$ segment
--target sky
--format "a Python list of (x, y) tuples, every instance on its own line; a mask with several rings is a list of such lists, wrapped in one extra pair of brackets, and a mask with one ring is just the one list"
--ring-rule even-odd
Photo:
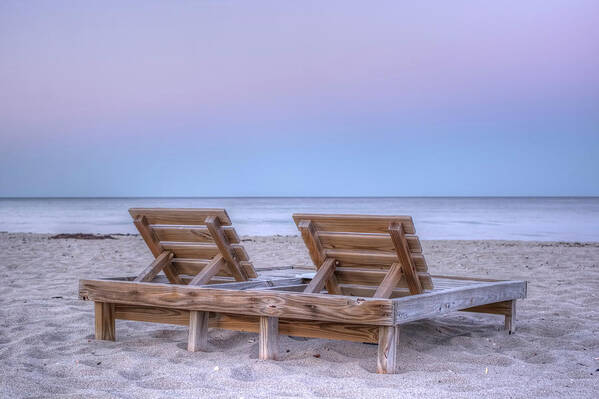
[(0, 2), (0, 197), (211, 196), (599, 196), (599, 1), (379, 1), (174, 1), (4, 1)]

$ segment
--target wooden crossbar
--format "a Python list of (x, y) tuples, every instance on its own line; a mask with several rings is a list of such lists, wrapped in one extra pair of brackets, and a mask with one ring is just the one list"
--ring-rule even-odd
[(390, 298), (394, 290), (401, 279), (403, 275), (401, 265), (398, 263), (394, 263), (389, 270), (381, 283), (377, 288), (373, 296), (379, 298)]
[(206, 284), (219, 272), (226, 262), (221, 254), (217, 254), (196, 276), (190, 281), (189, 285), (201, 285)]
[(152, 281), (156, 276), (165, 266), (169, 264), (173, 257), (173, 253), (169, 251), (163, 251), (156, 259), (133, 280), (138, 281), (145, 282)]
[[(148, 247), (156, 259), (164, 251), (159, 242), (149, 227), (149, 224), (145, 216), (141, 215), (134, 219), (134, 223)], [(162, 269), (170, 282), (174, 284), (183, 284), (183, 282), (173, 269), (170, 260), (163, 265)]]
[[(323, 249), (318, 239), (313, 223), (308, 220), (301, 220), (298, 225), (300, 231), (303, 239), (308, 249), (310, 256), (316, 267), (319, 271), (322, 266), (329, 258), (327, 258)], [(335, 277), (334, 273), (330, 273), (325, 283), (327, 290), (330, 294), (335, 294), (339, 295), (342, 293)]]
[[(401, 269), (408, 285), (411, 294), (413, 295), (422, 293), (422, 287), (409, 251), (403, 228), (401, 223), (391, 223), (389, 227), (389, 232), (399, 260), (401, 264)], [(399, 278), (395, 283), (399, 282)], [(387, 281), (383, 281), (384, 284)]]
[(241, 266), (238, 261), (235, 254), (222, 230), (220, 222), (216, 216), (208, 216), (205, 220), (205, 224), (225, 261), (231, 273), (237, 281), (247, 281), (248, 277), (245, 271)]
[(308, 285), (303, 292), (306, 293), (319, 293), (324, 287), (326, 283), (333, 275), (335, 268), (335, 263), (334, 259), (328, 258), (322, 263), (316, 274)]

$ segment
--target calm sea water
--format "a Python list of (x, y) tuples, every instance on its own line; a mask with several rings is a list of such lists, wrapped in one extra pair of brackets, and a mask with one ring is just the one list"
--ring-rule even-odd
[(526, 240), (599, 241), (599, 198), (400, 198), (138, 198), (0, 199), (0, 231), (56, 233), (71, 232), (100, 233), (136, 233), (127, 210), (131, 207), (226, 207), (240, 235), (298, 234), (290, 216), (295, 212), (346, 213), (413, 215), (418, 234), (424, 239), (493, 239)]

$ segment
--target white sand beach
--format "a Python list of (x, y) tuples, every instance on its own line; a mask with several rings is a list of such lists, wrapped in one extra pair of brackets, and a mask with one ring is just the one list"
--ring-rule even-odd
[[(210, 331), (209, 352), (186, 352), (187, 329), (183, 327), (117, 320), (117, 342), (93, 340), (93, 303), (78, 300), (78, 279), (135, 275), (152, 260), (150, 254), (139, 236), (118, 236), (113, 240), (50, 239), (45, 234), (0, 233), (0, 398), (50, 397), (55, 398), (238, 398), (317, 397), (332, 398), (441, 397), (478, 398), (597, 397), (599, 390), (599, 244), (505, 241), (423, 241), (425, 255), (432, 273), (528, 280), (528, 298), (518, 303), (517, 334), (506, 335), (501, 316), (460, 313), (404, 326), (400, 340), (400, 373), (396, 375), (376, 375), (376, 346), (350, 342), (281, 337), (281, 361), (258, 361), (257, 334), (215, 330)], [(258, 270), (264, 267), (311, 263), (299, 237), (245, 237), (243, 242)]]

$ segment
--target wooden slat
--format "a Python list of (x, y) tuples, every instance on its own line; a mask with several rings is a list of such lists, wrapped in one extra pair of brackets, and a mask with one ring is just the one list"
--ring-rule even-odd
[[(351, 341), (376, 343), (378, 339), (378, 326), (347, 324), (331, 322), (279, 319), (279, 334), (303, 337), (347, 340)], [(117, 304), (115, 308), (115, 315), (116, 319), (172, 324), (185, 326), (189, 326), (189, 311), (178, 309)], [(209, 317), (209, 327), (256, 333), (259, 333), (259, 316), (225, 314), (217, 314)]]
[[(205, 226), (181, 225), (149, 225), (155, 233), (159, 241), (186, 242), (214, 242), (208, 230)], [(229, 242), (233, 244), (241, 243), (234, 226), (223, 226), (223, 231)]]
[[(178, 242), (161, 241), (160, 244), (163, 249), (173, 252), (177, 258), (186, 258), (209, 259), (219, 253), (219, 247), (214, 243), (200, 243)], [(231, 244), (230, 247), (238, 260), (239, 261), (248, 261), (249, 257), (243, 246), (239, 244)]]
[(153, 262), (136, 277), (134, 281), (140, 281), (145, 282), (152, 281), (155, 276), (167, 265), (168, 265), (173, 257), (173, 253), (168, 251), (163, 251)]
[[(300, 231), (305, 244), (308, 249), (311, 258), (318, 270), (327, 258), (317, 236), (314, 226), (310, 221), (303, 220), (298, 222), (298, 228)], [(334, 274), (331, 274), (325, 284), (330, 294), (342, 294)]]
[(401, 224), (397, 223), (392, 223), (389, 227), (389, 232), (395, 247), (397, 256), (405, 279), (412, 295), (416, 295), (422, 293), (422, 287), (418, 278), (416, 269), (413, 262), (408, 248), (403, 229)]
[(149, 224), (189, 225), (204, 225), (205, 217), (213, 216), (217, 217), (222, 225), (231, 225), (231, 221), (227, 213), (224, 209), (194, 208), (133, 208), (128, 210), (134, 220), (140, 216), (145, 216)]
[(345, 296), (286, 292), (216, 289), (205, 287), (193, 287), (182, 285), (105, 280), (80, 280), (79, 297), (85, 300), (147, 306), (170, 307), (179, 309), (244, 314), (248, 315), (282, 317), (292, 319), (329, 321), (353, 324), (392, 325), (394, 321), (393, 300), (349, 297)]
[(379, 298), (389, 298), (396, 287), (400, 281), (403, 275), (401, 265), (398, 263), (394, 263), (389, 269), (387, 273), (379, 286), (373, 296)]
[(406, 234), (415, 234), (415, 229), (411, 216), (364, 215), (349, 215), (327, 214), (294, 214), (293, 219), (299, 227), (300, 220), (308, 220), (313, 223), (317, 231), (355, 232), (366, 233), (388, 233), (388, 228), (389, 224), (394, 222), (401, 223)]
[[(339, 261), (341, 266), (346, 267), (357, 266), (361, 267), (366, 266), (370, 266), (382, 268), (387, 268), (392, 264), (400, 261), (396, 253), (364, 250), (338, 249), (326, 249), (325, 252), (326, 255)], [(428, 269), (424, 256), (421, 254), (411, 254), (411, 258), (418, 272), (426, 272)]]
[(196, 275), (189, 283), (189, 285), (201, 285), (206, 284), (217, 274), (219, 270), (226, 266), (223, 256), (219, 254), (214, 257), (214, 259), (203, 268), (201, 272)]
[[(179, 274), (184, 274), (192, 276), (200, 272), (210, 261), (210, 259), (200, 259), (178, 258), (173, 258), (171, 261), (175, 271)], [(240, 265), (244, 271), (245, 271), (249, 278), (256, 278), (257, 275), (252, 263), (245, 261), (240, 261)], [(232, 276), (228, 268), (222, 268), (217, 274), (217, 276)]]
[(260, 317), (259, 346), (259, 360), (275, 360), (279, 357), (278, 350), (279, 320), (278, 317), (262, 316)]
[(324, 261), (318, 270), (316, 274), (312, 279), (303, 292), (306, 293), (318, 293), (324, 288), (325, 284), (333, 274), (335, 269), (335, 261), (330, 258)]
[[(349, 233), (337, 232), (319, 231), (318, 234), (320, 241), (324, 249), (343, 249), (366, 250), (372, 250), (386, 252), (394, 252), (395, 248), (389, 234), (371, 234)], [(406, 239), (411, 252), (414, 253), (422, 253), (422, 248), (418, 237), (414, 235), (406, 235)]]
[[(340, 285), (341, 284), (346, 284), (369, 285), (376, 286), (380, 285), (387, 273), (385, 270), (367, 270), (354, 268), (336, 267), (335, 274)], [(433, 289), (432, 279), (428, 273), (417, 273), (423, 288), (429, 290)], [(398, 284), (397, 288), (407, 288), (407, 284), (404, 278)]]
[[(140, 234), (143, 239), (155, 258), (159, 256), (164, 250), (160, 245), (155, 235), (149, 227), (149, 223), (146, 217), (142, 215), (139, 215), (134, 218), (134, 223)], [(182, 284), (182, 280), (178, 276), (172, 267), (171, 263), (167, 262), (163, 267), (163, 271), (171, 283), (176, 284)]]
[(301, 292), (305, 292), (306, 287), (307, 288), (308, 284), (298, 284), (294, 285), (291, 285), (275, 287), (260, 288), (260, 290), (277, 290), (284, 291)]
[(218, 219), (213, 216), (209, 216), (205, 219), (205, 223), (211, 235), (221, 254), (225, 260), (230, 271), (237, 281), (245, 281), (249, 279), (244, 269), (240, 265), (235, 252), (225, 237)]
[[(375, 286), (371, 286), (351, 284), (340, 284), (343, 295), (363, 297), (374, 297), (377, 287)], [(392, 292), (389, 298), (397, 298), (406, 296), (410, 295), (409, 289), (407, 288), (395, 288)]]
[(301, 278), (275, 278), (277, 279), (263, 280), (258, 280), (242, 282), (236, 282), (216, 284), (209, 287), (213, 288), (217, 288), (238, 290), (255, 289), (259, 289), (263, 287), (272, 287), (292, 285), (301, 284), (304, 280)]

